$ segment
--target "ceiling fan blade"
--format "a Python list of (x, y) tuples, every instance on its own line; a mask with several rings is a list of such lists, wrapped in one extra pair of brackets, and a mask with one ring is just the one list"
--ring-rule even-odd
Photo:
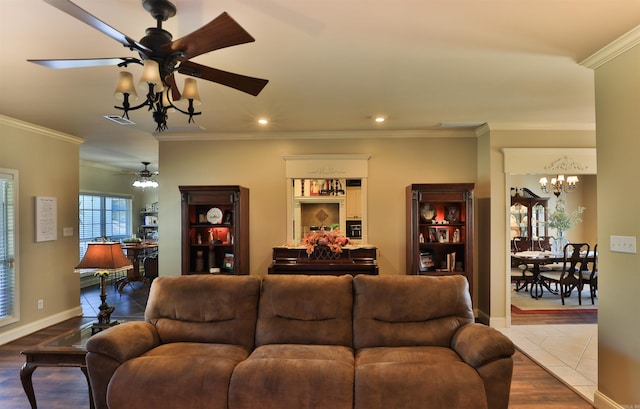
[(151, 52), (151, 50), (112, 27), (86, 11), (69, 0), (44, 0), (45, 2), (96, 29), (106, 35), (114, 39), (127, 47), (137, 49), (137, 50), (146, 54)]
[(123, 58), (106, 58), (84, 59), (58, 59), (54, 60), (48, 59), (29, 59), (26, 61), (54, 69), (82, 68), (89, 67), (107, 66), (116, 65), (131, 59), (122, 57)]
[(268, 80), (245, 76), (205, 66), (189, 61), (185, 61), (178, 67), (178, 72), (195, 77), (218, 83), (252, 95), (256, 97), (267, 84)]
[(177, 101), (181, 98), (181, 94), (179, 90), (175, 81), (175, 77), (173, 73), (171, 73), (165, 80), (168, 86), (169, 85), (170, 87), (172, 92), (172, 96), (171, 96), (173, 101)]
[(167, 52), (183, 51), (184, 55), (183, 60), (187, 60), (199, 55), (215, 50), (227, 47), (255, 41), (253, 37), (237, 23), (234, 19), (224, 12), (207, 24), (200, 28), (168, 44), (164, 47)]

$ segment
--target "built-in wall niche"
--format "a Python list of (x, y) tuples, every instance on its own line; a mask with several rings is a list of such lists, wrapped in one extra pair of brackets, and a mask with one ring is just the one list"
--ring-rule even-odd
[(317, 198), (321, 200), (319, 201), (312, 199), (312, 201), (305, 201), (303, 198), (296, 200), (296, 206), (295, 211), (301, 214), (295, 219), (300, 220), (300, 228), (296, 235), (301, 238), (307, 233), (322, 230), (320, 229), (333, 230), (337, 228), (344, 232), (343, 226), (345, 226), (344, 213), (344, 198), (339, 199), (327, 197), (328, 198)]
[(298, 246), (306, 233), (324, 228), (330, 230), (338, 228), (341, 233), (349, 237), (353, 244), (367, 244), (367, 236), (366, 215), (367, 211), (366, 194), (369, 155), (359, 155), (318, 155), (286, 156), (287, 204), (287, 242)]

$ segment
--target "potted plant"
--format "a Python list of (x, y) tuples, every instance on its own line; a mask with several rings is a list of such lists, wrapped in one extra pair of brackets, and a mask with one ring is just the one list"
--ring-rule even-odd
[(557, 253), (561, 253), (568, 241), (564, 233), (569, 229), (573, 228), (576, 224), (582, 222), (582, 218), (581, 216), (585, 209), (584, 207), (580, 206), (572, 212), (567, 212), (563, 203), (559, 203), (556, 207), (556, 211), (549, 215), (547, 223), (548, 226), (557, 230), (557, 236), (554, 241), (554, 251)]

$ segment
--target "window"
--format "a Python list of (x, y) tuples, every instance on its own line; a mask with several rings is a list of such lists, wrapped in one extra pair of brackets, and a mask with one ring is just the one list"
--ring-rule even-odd
[(131, 197), (95, 194), (80, 194), (79, 199), (79, 221), (80, 259), (84, 256), (87, 247), (87, 243), (105, 237), (111, 240), (118, 241), (132, 236), (132, 201)]
[(0, 325), (5, 325), (18, 320), (17, 306), (15, 296), (17, 292), (17, 279), (15, 265), (16, 243), (16, 226), (17, 218), (16, 214), (17, 204), (17, 171), (12, 171), (0, 169)]

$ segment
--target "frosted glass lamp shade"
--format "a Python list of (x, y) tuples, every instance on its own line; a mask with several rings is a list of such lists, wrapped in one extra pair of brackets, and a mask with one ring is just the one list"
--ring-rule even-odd
[(154, 91), (157, 92), (161, 91), (164, 87), (162, 80), (160, 76), (159, 66), (157, 62), (152, 60), (144, 60), (144, 66), (143, 71), (139, 83), (142, 84), (154, 84)]
[(167, 112), (174, 112), (175, 110), (171, 107), (173, 104), (173, 99), (171, 95), (171, 90), (169, 89), (165, 89), (162, 93), (162, 106), (167, 107)]
[(185, 78), (184, 88), (181, 97), (181, 101), (187, 101), (192, 98), (194, 105), (200, 105), (201, 103), (196, 80), (193, 78)]
[(118, 98), (124, 99), (124, 95), (125, 93), (129, 94), (130, 98), (135, 99), (139, 98), (136, 92), (133, 79), (133, 75), (129, 72), (125, 71), (121, 71), (119, 74), (119, 78), (114, 92), (114, 96)]

